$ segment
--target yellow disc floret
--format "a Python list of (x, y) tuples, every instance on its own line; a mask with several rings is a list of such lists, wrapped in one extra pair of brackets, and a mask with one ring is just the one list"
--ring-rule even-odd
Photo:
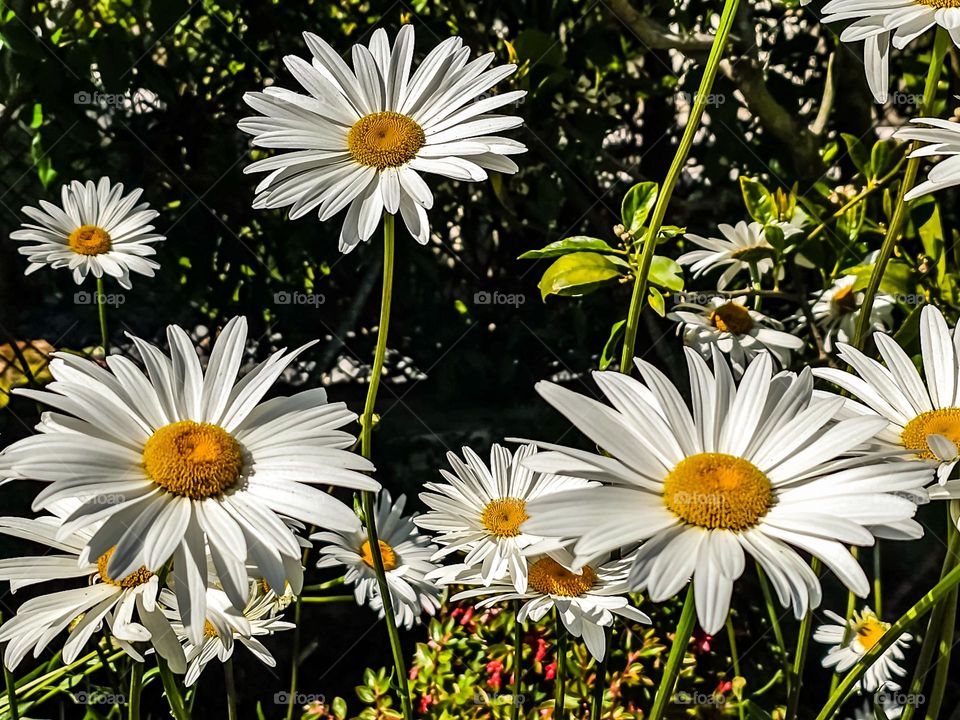
[(926, 6), (941, 9), (960, 9), (960, 0), (914, 0), (919, 3)]
[(371, 113), (361, 118), (352, 126), (347, 135), (347, 146), (352, 159), (360, 164), (376, 168), (380, 170), (393, 167), (400, 167), (414, 158), (425, 143), (426, 139), (423, 129), (414, 121), (408, 117), (396, 112), (387, 111)]
[(143, 584), (149, 581), (153, 575), (145, 566), (142, 566), (123, 578), (118, 580), (107, 574), (107, 568), (110, 560), (116, 548), (112, 548), (99, 557), (96, 563), (99, 575), (103, 582), (114, 586), (126, 589), (135, 587)]
[(871, 609), (865, 608), (863, 612), (859, 614), (855, 613), (853, 619), (854, 620), (853, 627), (855, 638), (864, 651), (868, 651), (877, 644), (891, 625), (881, 621)]
[[(390, 545), (382, 540), (378, 540), (381, 557), (385, 571), (389, 571), (394, 570), (397, 566), (397, 562), (396, 553)], [(370, 568), (375, 568), (375, 564), (371, 546), (369, 541), (364, 541), (361, 546), (360, 551), (362, 561)]]
[(243, 468), (243, 451), (241, 446), (227, 431), (216, 425), (191, 421), (179, 421), (160, 428), (147, 440), (143, 452), (143, 466), (149, 478), (158, 485), (173, 494), (196, 499), (202, 499), (218, 495), (234, 486), (240, 478)]
[(518, 537), (521, 533), (520, 525), (530, 518), (526, 512), (526, 504), (523, 499), (509, 497), (495, 499), (486, 505), (481, 515), (481, 522), (491, 535), (500, 538)]
[(72, 231), (68, 237), (68, 245), (73, 252), (82, 255), (97, 255), (108, 252), (112, 245), (111, 237), (107, 231), (95, 225), (84, 225)]
[(710, 313), (709, 320), (714, 327), (722, 332), (727, 332), (737, 335), (745, 334), (752, 330), (754, 323), (747, 309), (743, 306), (734, 302), (728, 302), (718, 307)]
[(597, 575), (591, 567), (584, 565), (579, 574), (564, 568), (561, 564), (549, 557), (544, 557), (532, 564), (528, 571), (528, 586), (535, 591), (545, 594), (566, 597), (581, 597), (593, 588), (597, 581)]
[(927, 436), (935, 434), (944, 436), (960, 449), (960, 408), (944, 408), (923, 413), (914, 418), (906, 425), (901, 433), (901, 441), (904, 447), (915, 452), (917, 457), (921, 459), (934, 460), (938, 457), (932, 452), (927, 443)]
[(746, 530), (756, 525), (772, 506), (774, 499), (771, 483), (763, 472), (743, 458), (720, 453), (702, 453), (685, 458), (673, 468), (664, 481), (664, 501), (667, 508), (686, 523), (710, 529)]

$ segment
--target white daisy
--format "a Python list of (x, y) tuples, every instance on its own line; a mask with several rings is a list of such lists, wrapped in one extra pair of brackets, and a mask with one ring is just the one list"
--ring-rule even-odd
[(551, 610), (555, 608), (563, 624), (574, 637), (582, 637), (591, 655), (598, 660), (603, 660), (606, 648), (603, 628), (612, 625), (615, 614), (635, 622), (647, 624), (651, 622), (648, 616), (631, 605), (627, 585), (630, 560), (618, 560), (602, 564), (595, 560), (588, 563), (576, 563), (568, 553), (561, 552), (531, 557), (528, 588), (523, 592), (518, 592), (510, 583), (501, 581), (488, 584), (477, 571), (463, 583), (487, 586), (463, 591), (451, 598), (455, 600), (487, 596), (476, 607), (483, 608), (513, 600), (524, 601), (517, 620), (537, 623)]
[(448, 483), (426, 483), (419, 498), (431, 509), (413, 521), (420, 527), (439, 533), (434, 539), (444, 548), (433, 559), (439, 559), (457, 552), (465, 553), (462, 563), (443, 567), (429, 575), (442, 584), (462, 581), (462, 576), (470, 576), (478, 566), (483, 583), (489, 585), (497, 581), (509, 580), (519, 593), (527, 589), (527, 563), (524, 555), (545, 549), (544, 538), (522, 531), (519, 526), (528, 519), (527, 503), (539, 497), (595, 484), (581, 479), (536, 473), (526, 468), (522, 462), (536, 452), (534, 444), (519, 448), (515, 454), (497, 444), (492, 444), (489, 467), (469, 448), (463, 447), (464, 461), (451, 452), (446, 456), (454, 472), (439, 470)]
[[(439, 589), (432, 583), (425, 580), (425, 575), (437, 566), (430, 560), (437, 550), (428, 537), (420, 536), (411, 518), (403, 516), (406, 499), (402, 494), (393, 505), (389, 491), (383, 490), (377, 499), (376, 516), (380, 551), (390, 591), (396, 623), (410, 629), (424, 611), (432, 616), (439, 607)], [(345, 584), (355, 585), (354, 592), (358, 606), (368, 606), (383, 617), (384, 613), (382, 599), (374, 567), (374, 560), (365, 526), (357, 519), (351, 530), (319, 533), (311, 536), (312, 540), (327, 544), (320, 547), (321, 558), (317, 564), (317, 568), (346, 567)]]
[(70, 630), (63, 648), (64, 663), (72, 663), (95, 632), (106, 622), (114, 638), (126, 652), (140, 662), (145, 659), (131, 643), (149, 642), (166, 658), (175, 672), (183, 673), (186, 667), (183, 653), (169, 623), (158, 606), (159, 580), (155, 573), (142, 566), (124, 576), (112, 576), (106, 571), (112, 549), (94, 560), (84, 559), (85, 548), (96, 528), (88, 527), (62, 536), (59, 532), (64, 519), (80, 505), (79, 501), (66, 501), (50, 506), (54, 514), (31, 519), (15, 517), (0, 517), (0, 533), (45, 545), (61, 552), (0, 560), (0, 580), (10, 581), (12, 593), (31, 584), (82, 578), (87, 581), (83, 586), (38, 596), (21, 605), (16, 615), (0, 627), (0, 643), (6, 643), (4, 662), (8, 669), (14, 669), (31, 649), (36, 658), (61, 631)]
[(123, 184), (111, 185), (109, 178), (103, 177), (98, 183), (74, 181), (62, 188), (61, 207), (44, 200), (38, 201), (42, 209), (26, 206), (21, 209), (35, 223), (27, 223), (10, 235), (11, 239), (29, 243), (18, 249), (30, 262), (25, 274), (29, 274), (46, 265), (55, 268), (67, 267), (72, 271), (75, 282), (80, 285), (89, 273), (98, 278), (105, 276), (116, 278), (123, 288), (131, 289), (130, 272), (152, 277), (159, 264), (148, 258), (156, 253), (151, 244), (165, 240), (164, 236), (153, 232), (154, 227), (149, 223), (160, 214), (145, 203), (136, 204), (143, 190), (137, 189), (123, 197)]
[[(869, 607), (865, 607), (862, 612), (855, 612), (848, 623), (844, 618), (830, 611), (824, 613), (835, 623), (818, 626), (813, 636), (815, 641), (832, 646), (822, 661), (823, 668), (833, 667), (837, 673), (844, 673), (851, 669), (883, 636), (890, 628), (890, 624), (881, 621)], [(900, 689), (900, 685), (893, 681), (894, 677), (903, 677), (906, 671), (897, 663), (904, 659), (904, 651), (913, 637), (904, 632), (888, 650), (884, 652), (868, 670), (859, 683), (859, 689), (871, 693), (883, 688), (895, 691)], [(849, 632), (849, 641), (844, 639)]]
[[(813, 303), (810, 311), (813, 319), (822, 330), (824, 347), (829, 352), (833, 352), (836, 342), (849, 343), (855, 335), (855, 327), (864, 295), (862, 291), (853, 291), (857, 276), (841, 276), (828, 290), (812, 293)], [(870, 331), (882, 331), (891, 326), (893, 310), (896, 304), (895, 298), (879, 292), (875, 297), (871, 313)], [(801, 315), (800, 322), (804, 322)]]
[(730, 358), (733, 368), (738, 376), (743, 373), (748, 363), (761, 351), (768, 350), (784, 368), (789, 365), (792, 351), (803, 350), (804, 340), (782, 330), (779, 322), (745, 306), (745, 298), (728, 298), (714, 297), (705, 305), (694, 303), (680, 303), (667, 318), (679, 323), (677, 332), (683, 336), (684, 343), (698, 351), (707, 359), (712, 355), (711, 346), (715, 346)]
[(172, 358), (140, 338), (132, 338), (147, 368), (147, 376), (131, 361), (115, 354), (107, 358), (108, 371), (90, 360), (59, 352), (49, 367), (55, 380), (42, 391), (22, 389), (17, 392), (60, 410), (42, 415), (38, 434), (11, 445), (3, 454), (14, 475), (51, 483), (35, 498), (34, 509), (45, 508), (62, 498), (79, 497), (84, 503), (65, 520), (60, 537), (104, 521), (89, 540), (84, 557), (97, 558), (116, 546), (106, 569), (111, 577), (124, 577), (141, 565), (158, 569), (173, 557), (172, 573), (184, 619), (198, 643), (203, 631), (207, 547), (225, 591), (239, 609), (247, 602), (247, 561), (257, 566), (272, 588), (282, 592), (287, 581), (298, 592), (302, 581), (299, 539), (283, 520), (283, 515), (322, 527), (347, 528), (356, 523), (352, 509), (314, 485), (376, 490), (380, 485), (362, 472), (373, 470), (372, 463), (349, 451), (354, 436), (337, 429), (357, 419), (343, 404), (327, 404), (324, 389), (313, 389), (260, 402), (283, 371), (307, 346), (291, 352), (278, 351), (235, 383), (243, 357), (248, 325), (242, 317), (229, 321), (213, 347), (205, 373), (187, 333), (175, 325), (167, 328)]
[(874, 335), (877, 348), (886, 366), (848, 345), (840, 343), (838, 356), (855, 370), (855, 374), (832, 368), (815, 368), (813, 374), (844, 389), (860, 401), (845, 399), (847, 409), (851, 414), (881, 416), (889, 423), (877, 436), (876, 441), (892, 449), (905, 450), (917, 458), (938, 463), (937, 477), (943, 485), (960, 458), (960, 362), (958, 358), (960, 335), (955, 328), (952, 335), (940, 311), (929, 304), (921, 310), (920, 334), (925, 383), (908, 355), (890, 336), (880, 332)]
[[(960, 184), (960, 123), (936, 118), (914, 118), (910, 122), (930, 127), (905, 127), (895, 133), (895, 138), (907, 141), (919, 141), (927, 144), (912, 152), (908, 157), (948, 156), (932, 168), (926, 180), (913, 188), (905, 195), (905, 200), (909, 201), (929, 193), (937, 191)], [(957, 11), (958, 22), (960, 22), (960, 11)]]
[(263, 663), (269, 667), (274, 667), (276, 662), (271, 653), (257, 638), (295, 627), (293, 623), (287, 622), (277, 616), (278, 596), (271, 591), (263, 588), (259, 582), (251, 582), (247, 601), (240, 610), (234, 607), (229, 597), (219, 588), (211, 587), (206, 590), (206, 611), (201, 638), (195, 641), (180, 621), (181, 612), (176, 594), (168, 590), (163, 590), (160, 597), (175, 633), (182, 643), (187, 665), (184, 682), (188, 686), (193, 685), (209, 662), (216, 659), (223, 663), (232, 657), (236, 641), (240, 642)]
[(410, 234), (421, 244), (429, 239), (428, 211), (434, 199), (420, 173), (429, 173), (464, 181), (484, 181), (488, 170), (514, 174), (518, 166), (506, 156), (526, 151), (521, 143), (495, 135), (523, 124), (519, 117), (491, 113), (523, 97), (524, 90), (488, 95), (494, 85), (514, 72), (513, 64), (488, 69), (495, 56), (492, 52), (468, 63), (470, 51), (458, 37), (448, 38), (433, 49), (411, 76), (414, 41), (414, 28), (408, 24), (400, 30), (391, 49), (386, 31), (375, 30), (368, 46), (357, 44), (352, 47), (353, 71), (325, 41), (310, 33), (304, 33), (313, 64), (293, 55), (284, 58), (285, 65), (309, 95), (274, 87), (245, 95), (245, 102), (261, 115), (241, 120), (238, 128), (254, 136), (253, 145), (290, 151), (250, 164), (244, 172), (270, 172), (257, 187), (254, 208), (289, 207), (292, 220), (316, 210), (321, 222), (348, 208), (340, 237), (340, 251), (347, 252), (371, 237), (384, 212), (401, 215)]
[(742, 220), (735, 227), (728, 224), (720, 224), (718, 228), (724, 238), (707, 238), (689, 233), (684, 236), (698, 246), (705, 249), (687, 252), (678, 258), (678, 263), (691, 266), (695, 278), (713, 269), (728, 266), (717, 281), (717, 289), (722, 290), (730, 283), (737, 273), (743, 270), (748, 271), (753, 262), (762, 276), (773, 269), (774, 248), (767, 242), (762, 225), (756, 222), (748, 224)]
[(960, 46), (960, 0), (832, 0), (823, 6), (823, 22), (827, 23), (856, 20), (842, 30), (840, 38), (845, 42), (864, 41), (864, 61), (867, 82), (877, 102), (886, 102), (889, 88), (889, 58), (891, 42), (896, 49), (902, 49), (924, 32), (937, 25), (949, 31), (954, 43)]
[(793, 606), (798, 618), (821, 599), (820, 581), (792, 545), (821, 559), (856, 595), (867, 595), (869, 582), (847, 545), (871, 545), (875, 539), (868, 526), (907, 522), (915, 514), (917, 505), (897, 493), (920, 489), (929, 477), (929, 470), (911, 462), (884, 462), (886, 455), (850, 457), (846, 455), (883, 429), (886, 422), (873, 416), (836, 421), (843, 399), (815, 400), (809, 367), (797, 376), (785, 372), (771, 378), (772, 363), (769, 354), (757, 355), (737, 387), (725, 359), (714, 349), (714, 373), (697, 352), (685, 348), (691, 383), (692, 407), (688, 408), (677, 389), (652, 364), (635, 360), (646, 384), (617, 372), (598, 372), (593, 375), (613, 408), (546, 381), (536, 385), (541, 395), (605, 452), (598, 454), (545, 443), (537, 444), (553, 452), (539, 453), (525, 461), (531, 469), (603, 480), (609, 485), (534, 500), (524, 530), (546, 536), (577, 537), (574, 551), (579, 559), (641, 543), (631, 567), (630, 589), (644, 589), (655, 603), (676, 595), (693, 578), (697, 611), (703, 630), (712, 634), (721, 628), (727, 615), (733, 583), (743, 573), (747, 553), (756, 559), (771, 579), (782, 604)]

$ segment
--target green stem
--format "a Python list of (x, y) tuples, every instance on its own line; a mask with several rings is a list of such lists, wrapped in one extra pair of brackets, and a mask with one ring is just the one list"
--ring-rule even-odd
[[(742, 677), (735, 635), (735, 631), (732, 620), (732, 614), (728, 614), (726, 625), (727, 632), (734, 672), (737, 678)], [(745, 714), (745, 710), (742, 702), (738, 702), (738, 711), (740, 720), (744, 720)]]
[(609, 658), (612, 653), (612, 640), (613, 626), (612, 623), (604, 628), (604, 639), (606, 651), (602, 659), (596, 663), (596, 673), (593, 688), (593, 694), (590, 719), (592, 720), (600, 720), (603, 712), (604, 696), (608, 686), (606, 678)]
[[(797, 717), (803, 670), (811, 637), (811, 631), (813, 619), (813, 609), (809, 608), (803, 618), (799, 629), (797, 646), (789, 679), (791, 690), (788, 700), (786, 719), (793, 720)], [(811, 560), (811, 568), (815, 575), (819, 576), (821, 567), (821, 561), (815, 557)]]
[(749, 272), (753, 289), (758, 292), (754, 296), (753, 301), (753, 309), (757, 311), (761, 310), (762, 300), (762, 295), (758, 293), (762, 290), (761, 277), (758, 265), (756, 261), (751, 261), (749, 264)]
[(696, 618), (695, 606), (694, 585), (690, 582), (674, 637), (672, 645), (664, 670), (663, 677), (657, 691), (652, 709), (648, 720), (661, 720), (674, 692), (681, 668), (694, 627)]
[(232, 659), (231, 655), (223, 664), (227, 704), (228, 720), (237, 720), (238, 716), (237, 711), (237, 698), (235, 680)]
[(318, 584), (303, 587), (302, 591), (304, 592), (321, 591), (333, 588), (344, 584), (344, 577), (340, 577), (333, 580)]
[(554, 613), (556, 636), (556, 669), (554, 681), (554, 712), (553, 717), (559, 720), (564, 719), (565, 696), (567, 631), (562, 622), (559, 612), (555, 609)]
[(758, 577), (770, 623), (783, 665), (783, 674), (786, 684), (787, 694), (789, 698), (791, 685), (791, 670), (784, 637), (777, 612), (777, 607), (774, 603), (771, 589), (767, 577), (759, 563), (756, 566)]
[[(858, 598), (852, 591), (848, 591), (847, 598), (847, 604), (845, 612), (845, 619), (843, 641), (844, 646), (848, 644), (852, 638), (853, 630), (851, 626), (851, 620), (856, 609)], [(840, 675), (835, 672), (831, 678), (830, 690), (831, 694), (837, 687), (840, 680)], [(859, 562), (859, 547), (851, 545), (850, 550), (851, 557), (855, 560)], [(877, 616), (880, 611), (876, 610)]]
[[(853, 345), (862, 350), (869, 330), (873, 304), (888, 263), (894, 251), (906, 213), (905, 195), (913, 188), (919, 168), (921, 158), (915, 157), (908, 160), (903, 180), (899, 189), (893, 213), (879, 254), (870, 277), (858, 315)], [(931, 113), (948, 45), (949, 37), (947, 30), (938, 26), (927, 74), (920, 115), (927, 116)], [(919, 140), (911, 146), (911, 151), (919, 148)]]
[[(384, 362), (390, 318), (394, 264), (394, 216), (384, 212), (384, 248), (382, 298), (375, 354), (361, 425), (361, 455), (370, 460), (372, 453), (372, 430), (374, 419), (374, 410)], [(381, 551), (376, 523), (376, 513), (374, 493), (365, 490), (362, 494), (362, 505), (366, 523), (367, 535), (381, 598), (385, 621), (390, 642), (404, 720), (413, 720), (412, 707), (405, 664)]]
[(19, 703), (17, 697), (17, 691), (15, 685), (15, 681), (13, 673), (4, 664), (4, 671), (6, 690), (9, 708), (9, 715), (11, 720), (19, 720)]
[(131, 668), (128, 704), (128, 716), (129, 720), (139, 720), (140, 716), (140, 706), (142, 682), (144, 671), (144, 664), (139, 662), (134, 662)]
[(856, 665), (852, 668), (839, 684), (817, 716), (816, 720), (828, 720), (834, 717), (840, 707), (870, 667), (906, 632), (960, 583), (960, 566), (956, 566), (939, 582), (887, 630), (873, 647), (863, 655)]
[(647, 288), (649, 273), (658, 237), (672, 193), (685, 165), (702, 118), (727, 41), (740, 0), (725, 0), (719, 24), (693, 105), (690, 111), (685, 129), (663, 184), (660, 188), (645, 238), (633, 289), (626, 325), (620, 371), (628, 373), (633, 359), (640, 314), (642, 310)]
[(184, 704), (183, 698), (176, 680), (165, 660), (158, 655), (157, 658), (158, 669), (168, 703), (172, 714), (176, 720), (191, 720), (190, 715), (187, 711)]
[(298, 596), (295, 602), (293, 617), (294, 625), (294, 632), (292, 642), (292, 648), (290, 680), (290, 689), (288, 697), (286, 720), (293, 720), (296, 705), (295, 700), (297, 693), (299, 666), (300, 642), (300, 632), (302, 609), (302, 596)]
[(874, 576), (873, 581), (874, 611), (878, 617), (882, 617), (882, 582), (881, 578), (882, 562), (881, 545), (878, 539), (872, 549), (873, 570)]
[(520, 701), (523, 637), (524, 635), (522, 623), (519, 618), (519, 613), (521, 605), (519, 601), (515, 599), (514, 604), (514, 645), (513, 649), (514, 667), (513, 666), (514, 679), (512, 692), (511, 720), (517, 720), (520, 716), (521, 701)]
[(939, 715), (949, 678), (949, 670), (953, 646), (958, 599), (958, 591), (955, 587), (949, 595), (947, 600), (944, 604), (946, 609), (940, 636), (938, 659), (936, 663), (936, 670), (927, 710), (926, 718), (935, 720)]
[(105, 356), (109, 354), (110, 349), (106, 313), (106, 297), (104, 289), (104, 281), (102, 276), (96, 279), (96, 304), (97, 304), (101, 338), (101, 344)]
[(301, 596), (300, 600), (304, 603), (311, 604), (316, 604), (354, 601), (354, 595), (336, 595), (334, 596)]

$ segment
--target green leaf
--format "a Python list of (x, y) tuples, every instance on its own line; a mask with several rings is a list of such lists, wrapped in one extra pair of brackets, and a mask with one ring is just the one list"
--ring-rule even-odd
[(857, 136), (846, 133), (840, 133), (846, 145), (848, 154), (853, 162), (858, 171), (868, 178), (870, 177), (870, 172), (871, 160), (870, 155), (865, 147)]
[(661, 292), (655, 287), (650, 286), (648, 294), (648, 303), (655, 312), (662, 317), (665, 317), (665, 299)]
[(919, 337), (919, 333), (921, 313), (924, 303), (919, 302), (911, 311), (907, 317), (894, 334), (894, 339), (910, 356), (920, 352)]
[(625, 329), (626, 320), (624, 319), (614, 324), (611, 328), (610, 334), (604, 346), (600, 361), (600, 370), (606, 370), (616, 358), (616, 353)]
[(905, 146), (897, 143), (891, 140), (879, 140), (872, 146), (869, 171), (867, 175), (868, 179), (875, 180), (885, 176), (893, 170), (899, 160)]
[(538, 259), (558, 257), (569, 253), (587, 251), (608, 254), (617, 254), (616, 250), (603, 240), (586, 236), (573, 236), (549, 244), (541, 249), (528, 251), (519, 256), (519, 259)]
[(739, 179), (743, 198), (747, 211), (751, 218), (760, 223), (765, 224), (778, 219), (774, 198), (770, 191), (759, 181), (742, 175)]
[(346, 701), (340, 696), (334, 698), (331, 709), (337, 720), (343, 720), (346, 718), (348, 710)]
[(622, 274), (621, 269), (604, 255), (592, 252), (576, 252), (559, 257), (545, 272), (538, 285), (543, 299), (552, 294), (564, 296), (581, 296), (592, 292), (607, 284), (617, 280)]
[(644, 226), (649, 215), (656, 203), (659, 187), (656, 182), (647, 181), (636, 184), (628, 190), (623, 199), (621, 210), (622, 222), (625, 228), (631, 233), (636, 233)]
[(648, 276), (650, 283), (674, 291), (681, 291), (684, 287), (684, 280), (682, 267), (675, 261), (667, 257), (655, 255), (652, 259), (649, 274)]
[[(916, 290), (916, 280), (913, 269), (902, 261), (892, 260), (887, 265), (879, 286), (879, 292), (899, 296), (909, 295)], [(845, 275), (854, 275), (858, 278), (853, 287), (854, 292), (863, 291), (867, 286), (875, 265), (871, 264), (852, 267), (841, 272)]]
[(786, 243), (786, 239), (783, 231), (778, 225), (768, 225), (764, 227), (764, 235), (767, 242), (778, 251), (782, 251)]

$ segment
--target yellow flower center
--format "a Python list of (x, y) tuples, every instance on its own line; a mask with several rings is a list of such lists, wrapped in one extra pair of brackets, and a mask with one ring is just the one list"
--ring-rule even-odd
[(413, 159), (425, 143), (425, 135), (421, 127), (407, 116), (390, 111), (372, 113), (360, 118), (349, 130), (347, 138), (348, 149), (352, 157), (357, 163), (382, 170), (386, 168), (401, 166)]
[(921, 459), (934, 460), (938, 458), (930, 449), (926, 441), (927, 436), (933, 434), (945, 436), (960, 450), (960, 408), (944, 408), (925, 412), (912, 419), (904, 428), (901, 433), (901, 442), (905, 448), (915, 451), (916, 456)]
[(597, 581), (597, 575), (591, 567), (585, 565), (579, 575), (565, 568), (552, 558), (544, 557), (532, 564), (528, 571), (528, 586), (538, 592), (551, 595), (566, 597), (580, 597), (584, 595), (594, 587)]
[(735, 456), (719, 453), (702, 453), (685, 458), (673, 468), (664, 481), (664, 501), (667, 508), (686, 523), (712, 529), (745, 530), (756, 525), (775, 502), (770, 481), (763, 472), (746, 460)]
[(148, 582), (153, 575), (145, 566), (142, 566), (122, 579), (118, 580), (108, 575), (107, 569), (110, 559), (116, 548), (112, 548), (98, 558), (97, 563), (98, 572), (100, 577), (103, 582), (114, 586), (126, 589), (135, 587)]
[(111, 248), (112, 241), (108, 232), (100, 227), (92, 225), (84, 225), (72, 231), (68, 237), (68, 245), (75, 253), (83, 255), (97, 255), (108, 252)]
[(217, 495), (234, 486), (240, 477), (243, 467), (243, 453), (241, 445), (227, 432), (219, 426), (191, 421), (180, 421), (158, 428), (144, 445), (143, 456), (144, 469), (151, 480), (171, 493), (194, 499), (203, 499)]
[(876, 645), (890, 627), (890, 625), (881, 621), (871, 610), (867, 609), (855, 620), (854, 630), (856, 639), (865, 652), (869, 650)]
[(714, 327), (722, 332), (727, 332), (738, 335), (746, 334), (753, 328), (754, 323), (747, 309), (738, 303), (729, 302), (718, 307), (710, 313), (709, 320)]
[(960, 8), (960, 0), (915, 0), (918, 4), (941, 9), (956, 8)]
[(530, 518), (525, 511), (526, 502), (521, 499), (508, 497), (496, 499), (487, 504), (481, 515), (481, 521), (484, 526), (493, 536), (501, 538), (517, 537), (521, 534), (520, 525)]
[(204, 636), (208, 638), (215, 638), (219, 637), (219, 633), (213, 625), (209, 620), (205, 620), (203, 632)]
[[(391, 546), (382, 540), (378, 540), (379, 548), (385, 571), (389, 571), (394, 570), (397, 566), (397, 560), (395, 552)], [(369, 541), (364, 541), (360, 550), (362, 561), (371, 568), (375, 568), (375, 564), (371, 546)]]

